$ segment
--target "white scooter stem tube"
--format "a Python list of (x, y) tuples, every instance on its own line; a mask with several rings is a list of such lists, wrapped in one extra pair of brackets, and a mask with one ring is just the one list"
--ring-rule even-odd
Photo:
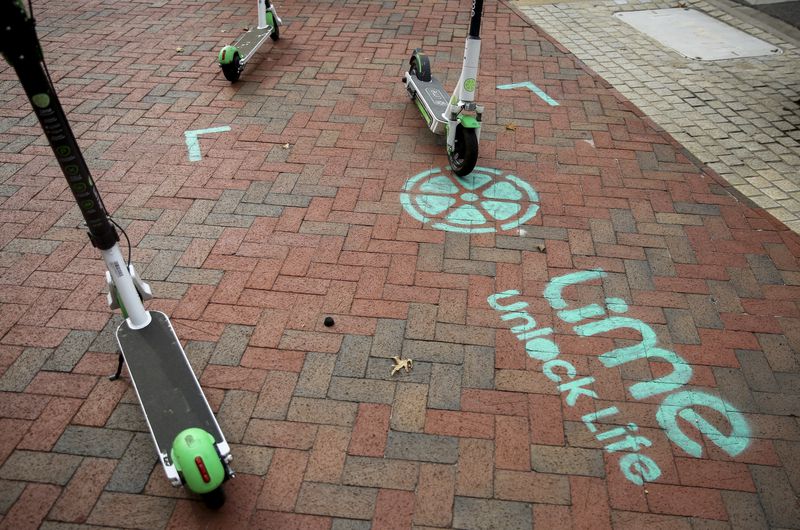
[[(469, 102), (473, 102), (475, 98), (475, 92), (477, 85), (477, 80), (480, 54), (481, 42), (479, 38), (468, 37), (465, 46), (465, 52), (461, 76), (459, 83), (460, 96), (459, 100), (464, 103)], [(469, 79), (474, 82), (468, 83)]]
[(258, 29), (263, 29), (267, 27), (266, 15), (266, 11), (265, 0), (257, 0), (258, 22)]
[(102, 255), (117, 291), (121, 304), (127, 314), (127, 322), (131, 329), (141, 329), (147, 326), (151, 320), (151, 316), (145, 309), (133, 281), (121, 252), (118, 243), (110, 248), (102, 251)]
[(477, 80), (481, 43), (480, 38), (470, 37), (466, 39), (464, 56), (460, 78), (452, 96), (449, 101), (448, 106), (443, 116), (449, 125), (447, 137), (447, 144), (450, 149), (454, 146), (455, 137), (456, 121), (452, 118), (460, 111), (462, 106), (466, 103), (474, 102), (477, 85)]

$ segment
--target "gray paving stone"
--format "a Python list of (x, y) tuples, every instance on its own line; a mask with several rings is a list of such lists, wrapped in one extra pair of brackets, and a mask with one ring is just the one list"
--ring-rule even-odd
[(39, 371), (53, 351), (52, 349), (36, 348), (26, 348), (0, 378), (0, 391), (7, 391), (22, 392), (30, 383)]
[(113, 314), (107, 323), (88, 348), (89, 351), (105, 353), (118, 353), (119, 349), (116, 337), (116, 330), (124, 319), (118, 314)]
[(267, 474), (275, 448), (260, 446), (237, 444), (231, 444), (231, 453), (234, 459), (231, 465), (235, 472), (252, 475), (263, 476)]
[(404, 383), (400, 382), (397, 386), (390, 419), (390, 427), (396, 431), (413, 432), (419, 432), (423, 431), (424, 427), (427, 404), (428, 385), (411, 383)]
[(199, 378), (210, 360), (215, 348), (214, 343), (202, 341), (188, 341), (184, 349), (195, 376)]
[(588, 449), (573, 447), (566, 447), (543, 445), (531, 445), (531, 468), (535, 471), (546, 473), (551, 473), (600, 477), (605, 477), (605, 472), (603, 456), (603, 451), (598, 449)]
[(224, 330), (212, 354), (209, 362), (215, 364), (233, 366), (238, 366), (254, 330), (253, 326), (233, 325), (227, 325)]
[(759, 411), (766, 414), (771, 414), (785, 416), (790, 415), (796, 417), (800, 417), (800, 395), (796, 394), (789, 394), (766, 392), (753, 392), (753, 397)]
[(760, 503), (757, 495), (753, 493), (734, 491), (722, 491), (721, 495), (726, 506), (729, 517), (731, 528), (738, 530), (747, 530), (757, 528), (768, 528), (768, 523), (766, 517)]
[[(614, 229), (617, 233), (636, 233), (637, 229), (636, 222), (632, 214), (629, 210), (615, 209), (611, 209), (611, 218)], [(652, 161), (656, 161), (654, 157)]]
[(357, 519), (369, 519), (373, 516), (378, 489), (308, 482), (304, 482), (302, 486), (297, 500), (296, 511), (302, 513)]
[(372, 526), (371, 521), (358, 520), (354, 519), (349, 519), (333, 518), (331, 526), (331, 530), (369, 530)]
[(294, 397), (291, 401), (288, 411), (287, 418), (290, 421), (305, 423), (314, 423), (330, 425), (351, 426), (355, 423), (355, 420), (359, 404), (347, 401), (336, 401), (329, 399), (316, 399), (300, 397)]
[(646, 248), (645, 253), (651, 270), (654, 275), (659, 276), (674, 277), (676, 274), (674, 264), (669, 253), (666, 249), (658, 248)]
[(405, 337), (408, 339), (433, 340), (435, 336), (437, 311), (438, 311), (437, 305), (431, 304), (411, 303), (409, 307), (407, 323), (405, 329)]
[(385, 454), (387, 458), (439, 463), (455, 463), (458, 458), (458, 439), (453, 437), (416, 433), (398, 432), (390, 429)]
[(414, 491), (416, 487), (420, 463), (411, 461), (395, 459), (348, 456), (342, 474), (342, 483), (350, 485)]
[(456, 496), (454, 501), (453, 522), (453, 528), (472, 530), (527, 530), (534, 527), (531, 505), (526, 503)]
[(47, 360), (42, 367), (43, 370), (66, 372), (70, 372), (75, 366), (98, 335), (98, 333), (93, 331), (88, 331), (72, 330)]
[(691, 312), (683, 309), (668, 308), (664, 308), (663, 311), (666, 318), (670, 336), (673, 344), (700, 344), (700, 338)]
[(16, 501), (25, 488), (25, 483), (8, 480), (0, 480), (0, 514), (6, 514), (11, 507)]
[(223, 276), (223, 271), (207, 269), (197, 269), (177, 266), (167, 269), (165, 265), (163, 270), (159, 270), (159, 276), (163, 273), (167, 275), (163, 277), (149, 277), (146, 279), (159, 280), (167, 280), (171, 282), (192, 284), (211, 285), (218, 285)]
[(368, 360), (372, 346), (372, 341), (371, 337), (352, 335), (346, 335), (343, 340), (340, 351), (337, 355), (333, 375), (351, 377), (363, 377), (366, 371)]
[(402, 346), (402, 357), (422, 361), (437, 363), (462, 364), (464, 359), (464, 346), (461, 344), (457, 344), (445, 342), (431, 341), (405, 340)]
[(775, 372), (796, 372), (800, 371), (800, 365), (797, 360), (795, 352), (784, 335), (766, 334), (756, 334), (756, 335), (771, 369)]
[(334, 376), (331, 380), (331, 384), (327, 396), (335, 400), (375, 403), (383, 403), (388, 404), (392, 402), (394, 397), (394, 392), (396, 383), (390, 381), (372, 380), (338, 377)]
[(21, 450), (15, 450), (6, 460), (0, 469), (0, 478), (17, 481), (40, 482), (65, 485), (70, 479), (82, 460), (81, 456), (51, 452), (47, 453)]
[[(306, 354), (304, 365), (294, 391), (295, 396), (313, 397), (320, 398), (324, 397), (327, 393), (334, 370), (339, 361), (336, 357), (340, 357), (342, 353), (337, 356), (324, 353), (310, 352)], [(348, 349), (352, 354), (352, 350), (348, 344)], [(357, 376), (362, 374), (347, 374)], [(356, 371), (354, 369), (344, 371)]]
[(237, 443), (241, 442), (248, 423), (252, 415), (258, 399), (258, 393), (254, 392), (239, 390), (228, 390), (225, 394), (225, 396), (216, 417), (221, 429), (229, 443)]
[(138, 404), (121, 402), (116, 407), (107, 421), (105, 426), (110, 429), (143, 432), (148, 431), (148, 427), (141, 409)]
[(712, 297), (708, 295), (687, 294), (687, 300), (692, 319), (696, 327), (702, 328), (719, 329), (723, 329), (724, 325), (719, 316), (719, 310), (713, 301)]
[(148, 481), (154, 467), (159, 461), (151, 437), (149, 433), (136, 433), (127, 449), (117, 465), (105, 489), (109, 491), (132, 493), (141, 493)]
[[(444, 259), (442, 265), (442, 271), (447, 273), (471, 275), (495, 277), (496, 273), (496, 264), (491, 262), (466, 260)], [(409, 337), (410, 338), (429, 338), (427, 337)]]
[(495, 352), (494, 348), (478, 346), (465, 346), (464, 351), (464, 358), (462, 384), (463, 387), (472, 388), (479, 388), (490, 389), (494, 388), (494, 378)]
[[(163, 250), (159, 250), (151, 261), (140, 273), (143, 280), (167, 280), (176, 264), (183, 254), (181, 251)], [(169, 281), (182, 281), (176, 278), (173, 278)]]
[(377, 324), (375, 333), (372, 340), (370, 355), (377, 357), (383, 357), (388, 358), (396, 355), (400, 355), (403, 345), (403, 338), (405, 331), (405, 321), (385, 319), (380, 319)]
[(759, 407), (749, 386), (741, 371), (737, 369), (713, 367), (713, 371), (720, 393), (740, 411), (749, 412), (762, 412)]
[(57, 452), (79, 455), (109, 458), (120, 458), (125, 452), (133, 436), (131, 432), (111, 429), (69, 425), (60, 436), (53, 449)]
[(177, 500), (163, 497), (112, 492), (103, 492), (98, 500), (86, 522), (91, 525), (117, 527), (120, 523), (120, 514), (125, 514), (125, 527), (146, 530), (166, 527)]
[(428, 400), (428, 407), (438, 409), (459, 410), (460, 406), (462, 371), (461, 366), (451, 365), (438, 363), (434, 363), (432, 367), (429, 389)]
[(769, 256), (764, 255), (748, 254), (746, 258), (757, 281), (762, 284), (782, 285), (785, 283), (781, 274), (775, 266)]
[(742, 350), (736, 350), (736, 355), (740, 365), (740, 369), (745, 378), (749, 387), (753, 390), (767, 392), (775, 392), (780, 391), (775, 375), (771, 369), (765, 356), (762, 351)]
[(654, 290), (655, 287), (652, 280), (652, 272), (651, 272), (648, 261), (626, 260), (624, 262), (626, 274), (630, 288), (638, 290)]
[(792, 490), (791, 485), (783, 469), (766, 466), (751, 465), (750, 469), (762, 507), (770, 526), (777, 527), (794, 528), (800, 520), (800, 507), (796, 501), (796, 496)]

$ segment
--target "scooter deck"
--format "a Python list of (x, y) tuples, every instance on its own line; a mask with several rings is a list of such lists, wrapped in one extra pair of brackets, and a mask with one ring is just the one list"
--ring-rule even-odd
[(245, 64), (263, 43), (272, 33), (274, 29), (272, 26), (267, 26), (261, 29), (257, 28), (252, 28), (240, 36), (233, 45), (240, 51), (240, 63)]
[(406, 78), (407, 88), (412, 98), (416, 97), (418, 106), (421, 104), (423, 108), (420, 108), (432, 132), (439, 134), (443, 134), (445, 130), (444, 126), (446, 122), (443, 116), (447, 109), (448, 103), (448, 95), (442, 84), (433, 76), (429, 82), (420, 80), (413, 75), (407, 73)]
[(137, 330), (131, 329), (125, 320), (117, 329), (117, 339), (161, 460), (165, 467), (172, 466), (170, 451), (175, 437), (183, 430), (192, 427), (199, 427), (210, 433), (217, 443), (227, 447), (227, 443), (194, 374), (183, 349), (166, 315), (156, 311), (149, 311), (153, 321), (145, 328)]

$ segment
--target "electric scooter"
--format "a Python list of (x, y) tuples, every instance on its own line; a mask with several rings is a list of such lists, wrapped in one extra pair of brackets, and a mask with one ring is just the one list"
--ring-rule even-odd
[(283, 24), (270, 0), (257, 0), (258, 26), (248, 30), (237, 39), (234, 44), (225, 46), (219, 53), (218, 61), (226, 79), (232, 83), (238, 80), (246, 64), (268, 37), (275, 41), (279, 39), (279, 26)]
[(448, 98), (447, 93), (440, 82), (431, 75), (430, 59), (417, 47), (410, 58), (410, 66), (408, 71), (404, 73), (403, 81), (411, 98), (415, 103), (433, 134), (447, 134), (447, 153), (452, 171), (459, 176), (465, 176), (472, 172), (477, 162), (481, 123), (483, 108), (474, 102), (477, 80), (480, 51), (480, 26), (484, 0), (473, 0), (470, 21), (469, 33), (466, 39), (462, 69), (458, 83), (452, 95)]
[(84, 218), (92, 245), (100, 251), (107, 269), (106, 278), (109, 288), (108, 301), (111, 308), (119, 308), (124, 318), (116, 333), (120, 351), (117, 373), (110, 378), (118, 379), (125, 361), (157, 451), (158, 457), (169, 480), (175, 486), (185, 484), (188, 489), (202, 496), (209, 508), (220, 508), (226, 499), (221, 484), (234, 475), (228, 464), (231, 460), (230, 448), (214, 416), (167, 316), (162, 312), (146, 310), (142, 302), (153, 297), (150, 287), (139, 278), (133, 266), (124, 259), (118, 243), (119, 239), (114, 222), (108, 214), (59, 101), (45, 64), (35, 29), (35, 22), (20, 0), (0, 0), (0, 51), (16, 72)]

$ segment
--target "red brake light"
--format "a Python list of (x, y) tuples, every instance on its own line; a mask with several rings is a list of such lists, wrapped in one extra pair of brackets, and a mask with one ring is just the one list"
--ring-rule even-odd
[(211, 480), (205, 465), (201, 457), (197, 456), (195, 459), (195, 463), (200, 473), (202, 478), (205, 483), (209, 483)]

